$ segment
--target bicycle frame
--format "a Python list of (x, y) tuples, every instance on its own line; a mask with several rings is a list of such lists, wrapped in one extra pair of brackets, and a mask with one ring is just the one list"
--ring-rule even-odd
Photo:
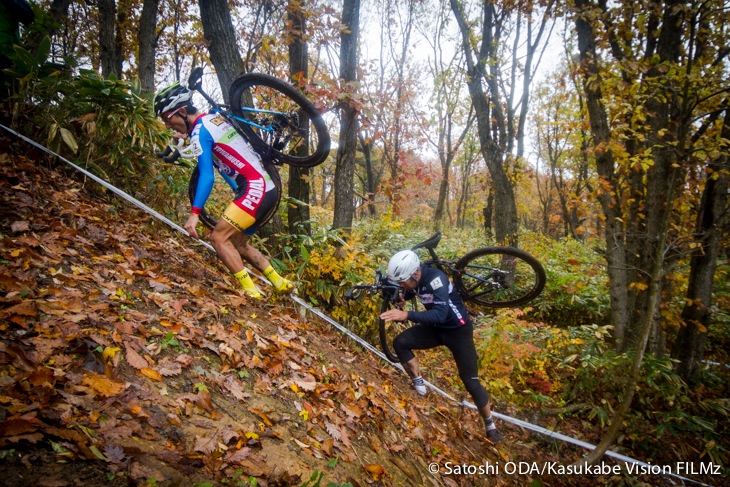
[[(218, 103), (203, 90), (202, 83), (203, 68), (199, 67), (193, 70), (189, 78), (188, 85), (189, 89), (197, 91), (210, 105), (215, 113), (219, 114), (228, 120), (234, 128), (238, 129), (238, 123), (242, 123), (248, 125), (272, 135), (276, 132), (276, 126), (272, 123), (264, 126), (247, 119), (234, 115), (229, 111), (227, 106)], [(260, 110), (246, 107), (241, 107), (244, 112), (286, 117), (290, 114), (268, 110)]]

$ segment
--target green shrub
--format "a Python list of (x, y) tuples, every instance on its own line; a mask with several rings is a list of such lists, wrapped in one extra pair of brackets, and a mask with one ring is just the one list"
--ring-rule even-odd
[(534, 320), (546, 322), (559, 326), (574, 326), (595, 324), (606, 325), (610, 324), (610, 298), (608, 290), (608, 278), (603, 257), (590, 243), (577, 241), (569, 238), (557, 241), (531, 232), (520, 237), (520, 247), (529, 252), (541, 262), (546, 271), (547, 279), (545, 288), (540, 296), (529, 305), (532, 307), (531, 316)]
[(151, 176), (155, 150), (166, 144), (168, 138), (161, 123), (154, 116), (149, 96), (142, 94), (138, 81), (127, 82), (116, 79), (113, 75), (105, 80), (93, 71), (81, 69), (76, 77), (68, 75), (74, 63), (64, 66), (48, 62), (51, 42), (45, 37), (35, 53), (30, 53), (17, 45), (10, 56), (15, 66), (6, 72), (18, 80), (18, 90), (12, 97), (16, 115), (28, 119), (15, 121), (27, 132), (35, 126), (40, 133), (27, 133), (32, 137), (43, 140), (51, 148), (99, 176), (131, 192), (140, 187), (146, 187), (145, 180)]

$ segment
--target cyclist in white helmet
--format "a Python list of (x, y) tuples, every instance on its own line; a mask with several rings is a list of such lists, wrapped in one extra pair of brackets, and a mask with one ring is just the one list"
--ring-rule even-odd
[[(211, 192), (214, 182), (214, 169), (218, 170), (227, 181), (235, 181), (237, 194), (216, 225), (210, 237), (212, 244), (221, 260), (240, 283), (245, 293), (256, 299), (261, 299), (261, 294), (244, 267), (243, 258), (264, 274), (278, 292), (287, 292), (293, 288), (293, 283), (279, 275), (260, 251), (250, 245), (250, 238), (274, 213), (278, 204), (280, 191), (264, 168), (260, 156), (247, 141), (221, 115), (201, 113), (192, 103), (190, 90), (176, 83), (156, 93), (154, 101), (154, 109), (157, 116), (161, 118), (167, 127), (176, 131), (174, 138), (183, 139), (190, 137), (190, 144), (181, 151), (184, 157), (196, 159), (199, 176), (197, 182), (190, 215), (183, 227), (191, 237), (198, 238), (197, 226), (200, 214)], [(233, 238), (240, 232), (243, 238), (233, 243)]]
[(434, 267), (422, 266), (416, 253), (410, 250), (397, 252), (390, 260), (387, 269), (387, 278), (404, 289), (407, 300), (416, 295), (425, 307), (425, 311), (406, 311), (396, 308), (383, 312), (380, 317), (387, 321), (411, 321), (415, 324), (395, 337), (393, 346), (399, 360), (412, 380), (414, 388), (419, 395), (426, 395), (428, 391), (421, 376), (417, 359), (413, 351), (433, 348), (443, 345), (450, 350), (455, 360), (460, 378), (473, 399), (484, 422), (487, 438), (495, 444), (503, 438), (497, 430), (492, 417), (488, 392), (479, 380), (478, 373), (478, 359), (474, 342), (472, 324), (461, 297), (444, 272)]

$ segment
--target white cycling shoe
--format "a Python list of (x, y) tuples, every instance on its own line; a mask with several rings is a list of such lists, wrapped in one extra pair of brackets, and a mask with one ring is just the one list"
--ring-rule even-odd
[(413, 379), (413, 386), (417, 394), (421, 396), (425, 396), (428, 394), (428, 390), (426, 386), (425, 385), (423, 378), (419, 376), (419, 377)]

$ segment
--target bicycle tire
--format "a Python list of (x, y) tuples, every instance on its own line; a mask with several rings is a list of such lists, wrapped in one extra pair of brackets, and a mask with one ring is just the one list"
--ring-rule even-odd
[[(391, 344), (394, 337), (391, 337), (389, 333), (389, 327), (392, 328), (393, 322), (387, 322), (381, 318), (378, 318), (379, 322), (379, 333), (381, 349), (388, 360), (393, 363), (397, 363), (399, 362), (396, 354), (391, 349)], [(391, 308), (395, 307), (388, 297), (383, 297), (380, 311), (380, 315)]]
[[(195, 197), (197, 185), (199, 177), (199, 170), (197, 166), (196, 166), (191, 175), (190, 181), (188, 185), (188, 194), (191, 205), (192, 205)], [(209, 229), (211, 230), (215, 227), (217, 223), (217, 219), (211, 215), (203, 208), (199, 216), (200, 222)]]
[(454, 283), (464, 300), (482, 306), (499, 308), (523, 305), (537, 297), (543, 290), (546, 280), (546, 273), (539, 261), (525, 251), (511, 247), (488, 247), (475, 250), (467, 254), (457, 261), (453, 277)]
[[(400, 362), (392, 347), (393, 339), (412, 325), (408, 321), (398, 322), (386, 322), (378, 317), (379, 323), (379, 334), (381, 349), (389, 361), (393, 363), (398, 363)], [(390, 309), (395, 308), (395, 304), (386, 295), (382, 300), (380, 314)], [(417, 311), (417, 304), (415, 299), (411, 299), (407, 305), (412, 309)]]
[[(327, 127), (318, 109), (297, 89), (286, 81), (261, 73), (247, 73), (236, 78), (229, 89), (229, 98), (234, 116), (257, 122), (261, 125), (267, 125), (271, 122), (260, 123), (259, 116), (243, 109), (247, 108), (297, 114), (298, 126), (294, 128), (290, 122), (276, 130), (277, 140), (272, 140), (261, 130), (241, 121), (237, 125), (256, 150), (263, 154), (270, 154), (272, 160), (298, 167), (313, 167), (322, 164), (329, 154), (331, 141)], [(280, 135), (288, 142), (282, 147), (276, 147)]]

